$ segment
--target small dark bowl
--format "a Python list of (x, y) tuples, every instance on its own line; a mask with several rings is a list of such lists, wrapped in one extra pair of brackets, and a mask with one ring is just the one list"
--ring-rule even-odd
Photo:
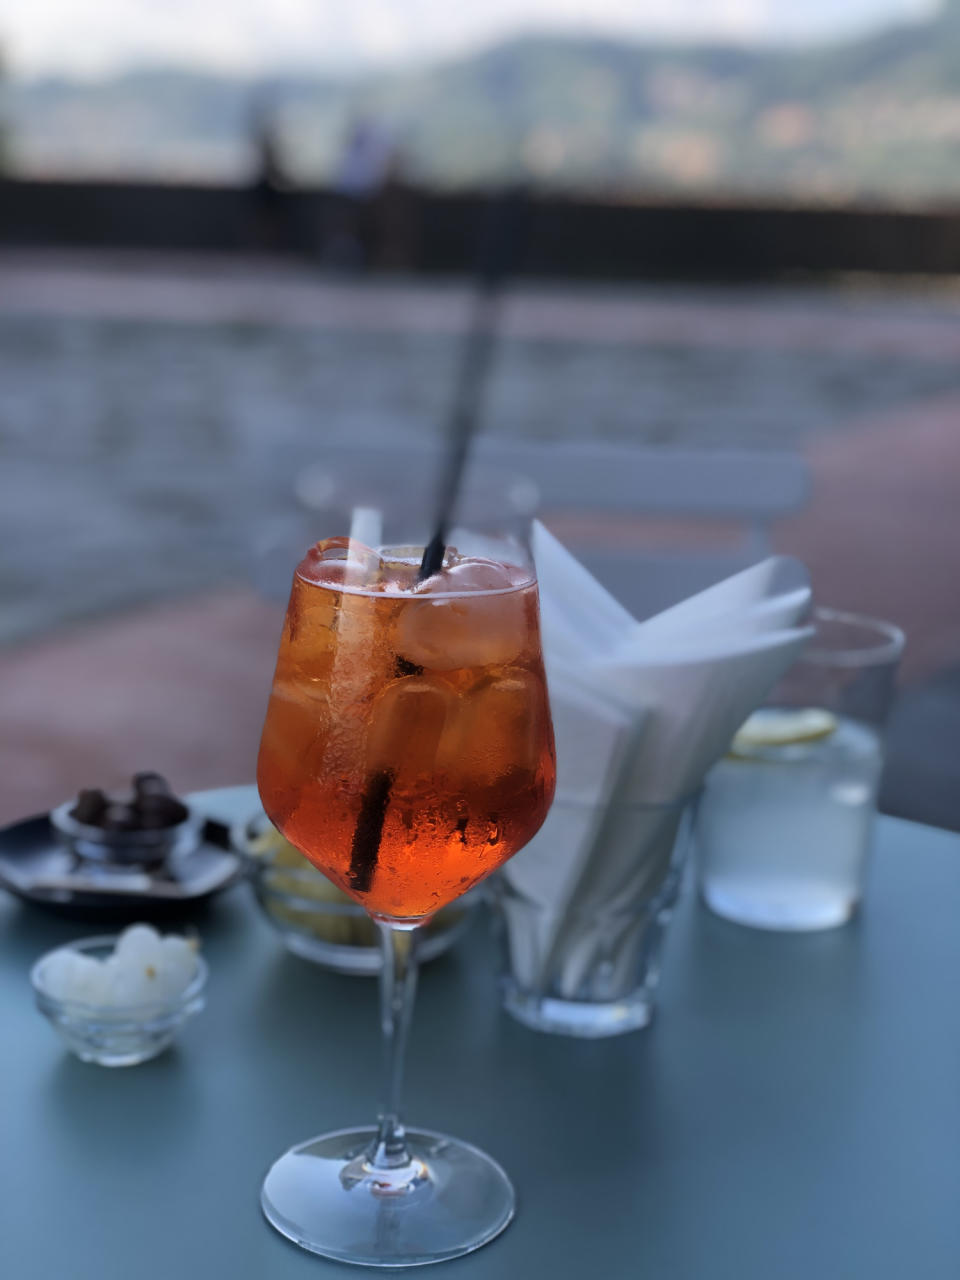
[(204, 817), (185, 804), (188, 816), (181, 822), (165, 827), (133, 831), (111, 830), (80, 822), (70, 815), (76, 800), (71, 800), (50, 811), (50, 821), (61, 842), (78, 857), (104, 866), (152, 868), (193, 852), (200, 843)]

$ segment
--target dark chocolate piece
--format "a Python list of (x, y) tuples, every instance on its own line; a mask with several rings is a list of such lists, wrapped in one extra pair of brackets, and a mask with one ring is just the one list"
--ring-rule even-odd
[(133, 788), (138, 799), (150, 796), (160, 796), (169, 797), (173, 795), (170, 786), (164, 777), (158, 773), (151, 771), (137, 773), (133, 777)]
[(99, 824), (104, 830), (115, 831), (133, 831), (138, 828), (137, 815), (132, 805), (119, 803), (111, 803), (106, 809)]
[(186, 820), (188, 816), (188, 811), (185, 805), (170, 795), (153, 795), (139, 798), (135, 806), (140, 825), (143, 829), (157, 829), (174, 826)]
[(79, 792), (76, 803), (70, 813), (70, 817), (81, 823), (88, 825), (99, 825), (109, 804), (109, 800), (103, 791), (99, 789), (84, 789)]

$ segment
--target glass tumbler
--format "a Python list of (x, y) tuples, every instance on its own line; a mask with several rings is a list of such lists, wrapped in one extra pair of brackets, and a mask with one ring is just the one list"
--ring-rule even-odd
[(729, 753), (710, 771), (697, 813), (696, 858), (699, 891), (707, 906), (718, 915), (744, 925), (775, 930), (815, 930), (841, 925), (851, 918), (863, 896), (871, 832), (883, 762), (883, 735), (904, 640), (903, 632), (887, 622), (830, 609), (816, 609), (811, 620), (816, 629), (812, 642), (773, 692), (767, 704), (751, 716), (732, 741)]

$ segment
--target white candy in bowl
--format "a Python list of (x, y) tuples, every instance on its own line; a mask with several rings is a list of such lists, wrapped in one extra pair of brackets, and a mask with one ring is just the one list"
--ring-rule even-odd
[(119, 935), (78, 940), (47, 953), (32, 967), (31, 978), (38, 1008), (46, 1015), (71, 1050), (83, 1060), (110, 1066), (134, 1065), (155, 1056), (169, 1045), (184, 1022), (203, 1007), (207, 968), (193, 940), (177, 935), (160, 936), (150, 925), (136, 924)]

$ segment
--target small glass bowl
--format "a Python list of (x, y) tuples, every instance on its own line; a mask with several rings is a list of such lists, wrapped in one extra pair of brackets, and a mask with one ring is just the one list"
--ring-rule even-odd
[[(197, 954), (197, 971), (187, 988), (173, 999), (128, 1006), (102, 1006), (58, 999), (49, 993), (44, 984), (44, 967), (54, 951), (45, 953), (33, 966), (30, 976), (38, 1009), (46, 1016), (71, 1051), (84, 1061), (112, 1067), (137, 1065), (156, 1056), (169, 1046), (184, 1023), (203, 1008), (208, 969), (201, 955)], [(118, 939), (118, 934), (81, 939), (58, 947), (55, 951), (68, 949), (101, 959), (111, 953)]]
[[(301, 856), (288, 858), (285, 851), (257, 848), (265, 833), (274, 830), (268, 818), (261, 812), (232, 830), (232, 848), (242, 855), (250, 872), (250, 882), (262, 912), (292, 953), (340, 973), (354, 975), (376, 975), (382, 966), (376, 926), (365, 910)], [(468, 927), (478, 898), (471, 892), (439, 912), (425, 927), (419, 946), (420, 961), (428, 961), (448, 950)]]
[(105, 866), (136, 867), (150, 868), (193, 852), (200, 842), (203, 823), (203, 816), (186, 806), (188, 816), (182, 821), (171, 826), (130, 831), (109, 830), (78, 821), (70, 814), (77, 801), (70, 800), (50, 811), (50, 821), (62, 843), (79, 858), (94, 861)]

